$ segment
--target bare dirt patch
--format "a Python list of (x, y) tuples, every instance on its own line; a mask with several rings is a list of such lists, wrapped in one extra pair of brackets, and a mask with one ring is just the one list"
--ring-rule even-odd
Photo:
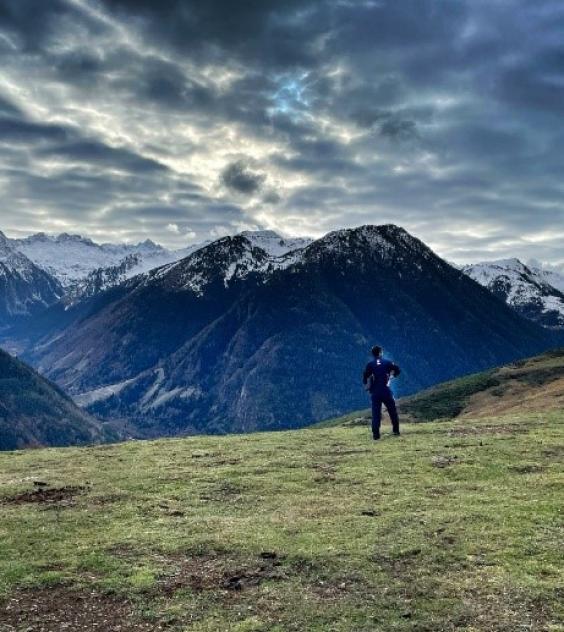
[(158, 622), (147, 622), (137, 616), (134, 606), (129, 600), (99, 593), (86, 591), (79, 591), (60, 586), (58, 587), (19, 591), (0, 604), (0, 632), (18, 632), (22, 630), (29, 632), (60, 632), (66, 630), (74, 632), (100, 630), (107, 632), (149, 632), (164, 629)]
[(73, 503), (76, 496), (82, 494), (86, 491), (86, 487), (82, 486), (66, 486), (64, 487), (42, 487), (29, 491), (6, 497), (0, 500), (0, 504), (9, 505), (17, 505), (33, 503), (51, 505), (69, 505)]
[(404, 576), (417, 567), (419, 563), (419, 557), (422, 550), (418, 547), (413, 547), (393, 554), (386, 552), (376, 552), (369, 557), (370, 561), (374, 563), (380, 568), (384, 570), (393, 577), (399, 577)]
[(162, 577), (159, 583), (159, 591), (166, 594), (170, 594), (182, 589), (189, 588), (195, 591), (241, 591), (256, 587), (265, 581), (284, 580), (286, 575), (281, 567), (282, 563), (278, 556), (275, 552), (266, 551), (259, 555), (257, 559), (244, 561), (230, 558), (223, 555), (205, 554), (188, 558), (175, 560), (171, 567), (171, 571)]
[(225, 480), (217, 484), (212, 486), (204, 493), (200, 495), (200, 500), (204, 501), (227, 502), (227, 501), (236, 502), (240, 500), (243, 496), (244, 490), (243, 486), (238, 483), (227, 480)]
[(492, 588), (488, 590), (487, 584), (479, 588), (470, 589), (464, 594), (463, 601), (466, 611), (466, 616), (459, 623), (473, 626), (469, 629), (484, 630), (495, 632), (514, 632), (518, 630), (527, 630), (537, 632), (548, 632), (556, 628), (551, 624), (557, 621), (551, 602), (556, 603), (556, 597), (552, 594), (546, 595), (547, 599), (533, 598), (525, 593), (509, 588)]

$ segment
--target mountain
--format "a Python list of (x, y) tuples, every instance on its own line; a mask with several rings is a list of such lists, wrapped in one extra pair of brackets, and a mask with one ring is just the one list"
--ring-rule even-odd
[(0, 450), (10, 450), (33, 446), (63, 446), (98, 442), (103, 439), (112, 438), (112, 434), (106, 432), (99, 423), (84, 411), (78, 408), (74, 402), (59, 389), (22, 362), (0, 349)]
[[(65, 289), (65, 303), (75, 302), (117, 285), (137, 275), (184, 258), (211, 242), (196, 243), (178, 250), (169, 250), (149, 240), (136, 244), (98, 244), (88, 238), (65, 233), (55, 236), (39, 233), (22, 239), (14, 239), (9, 241), (13, 248), (27, 257), (39, 267), (58, 280)], [(284, 238), (273, 231), (246, 231), (242, 234), (254, 245), (262, 248), (272, 256), (277, 256), (308, 244), (312, 240), (305, 238)]]
[(555, 346), (555, 334), (525, 320), (473, 280), (435, 255), (428, 247), (399, 227), (388, 225), (337, 231), (298, 250), (275, 257), (243, 235), (218, 240), (182, 260), (134, 278), (82, 305), (80, 315), (55, 335), (46, 336), (27, 356), (42, 372), (68, 390), (80, 404), (105, 417), (120, 417), (132, 420), (140, 436), (298, 427), (363, 406), (366, 398), (358, 380), (370, 344), (381, 342), (403, 367), (400, 391), (406, 394), (465, 373), (487, 368)]
[[(564, 410), (564, 349), (558, 349), (536, 356), (515, 362), (490, 370), (473, 374), (437, 385), (399, 400), (398, 406), (403, 422), (428, 422), (447, 419), (479, 419), (502, 415), (517, 415), (531, 411), (543, 411)], [(370, 417), (369, 409), (349, 414), (342, 418), (318, 423), (317, 427), (326, 427), (339, 425), (357, 425), (368, 424)]]
[(557, 283), (559, 275), (539, 269), (530, 268), (517, 259), (502, 260), (466, 265), (462, 269), (465, 273), (503, 300), (523, 316), (540, 324), (547, 327), (564, 329), (564, 292), (549, 283), (548, 279), (554, 279)]
[(107, 268), (119, 266), (127, 259), (135, 264), (129, 266), (125, 273), (131, 276), (177, 259), (178, 255), (149, 240), (134, 245), (126, 244), (98, 244), (85, 237), (65, 233), (55, 236), (39, 233), (29, 237), (10, 240), (13, 247), (26, 256), (38, 266), (57, 278), (64, 287), (72, 287), (85, 281), (91, 274)]
[(63, 294), (63, 290), (58, 281), (46, 272), (38, 267), (24, 255), (16, 250), (2, 232), (0, 232), (0, 329), (11, 323), (16, 319), (33, 315), (58, 301)]

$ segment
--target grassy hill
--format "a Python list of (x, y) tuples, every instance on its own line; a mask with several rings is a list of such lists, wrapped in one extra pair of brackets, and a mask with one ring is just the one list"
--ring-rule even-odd
[[(399, 411), (404, 421), (423, 422), (445, 419), (461, 419), (491, 417), (497, 415), (518, 414), (529, 411), (564, 410), (564, 349), (558, 349), (495, 369), (470, 375), (440, 384), (399, 400)], [(368, 409), (354, 412), (339, 418), (320, 422), (316, 427), (328, 427), (342, 425), (355, 425), (367, 423), (370, 413)]]
[(27, 365), (0, 349), (0, 450), (12, 450), (18, 448), (46, 445), (59, 446), (90, 443), (110, 439), (114, 436), (91, 416), (82, 410), (65, 394), (56, 386), (41, 376)]
[(562, 630), (561, 526), (564, 411), (524, 412), (518, 415), (423, 424), (405, 424), (401, 439), (385, 436), (379, 443), (370, 442), (368, 428), (340, 426), (287, 432), (221, 437), (199, 437), (81, 448), (47, 449), (0, 454), (0, 631), (69, 631), (262, 631), (501, 632)]

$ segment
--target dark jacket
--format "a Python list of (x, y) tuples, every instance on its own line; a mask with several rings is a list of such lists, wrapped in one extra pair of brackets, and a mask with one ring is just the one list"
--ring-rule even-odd
[(399, 366), (387, 359), (379, 357), (369, 362), (366, 367), (363, 374), (363, 384), (368, 386), (368, 390), (372, 393), (382, 392), (388, 389), (389, 383), (391, 376), (396, 377), (401, 373)]

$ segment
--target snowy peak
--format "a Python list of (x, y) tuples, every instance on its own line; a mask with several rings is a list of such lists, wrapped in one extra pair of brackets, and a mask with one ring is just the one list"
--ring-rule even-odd
[(137, 244), (114, 244), (110, 243), (98, 244), (88, 238), (66, 233), (55, 236), (39, 233), (26, 238), (10, 240), (13, 246), (40, 267), (58, 279), (74, 298), (80, 296), (82, 288), (91, 288), (87, 293), (96, 285), (100, 290), (123, 281), (131, 277), (176, 260), (183, 256), (185, 251), (170, 251), (148, 239)]
[(204, 292), (204, 288), (214, 283), (218, 283), (227, 288), (234, 280), (246, 278), (250, 273), (264, 270), (273, 258), (266, 250), (257, 246), (246, 236), (241, 234), (231, 237), (224, 237), (196, 251), (180, 261), (162, 267), (146, 275), (145, 284), (157, 283), (164, 285), (171, 290), (179, 291), (190, 290), (200, 297)]
[(21, 253), (14, 247), (9, 239), (0, 231), (0, 263), (4, 264), (4, 268), (10, 267), (10, 269), (21, 274), (26, 274), (34, 267), (32, 262), (27, 257)]
[(313, 241), (311, 238), (285, 238), (274, 231), (270, 230), (262, 230), (258, 231), (244, 231), (239, 234), (249, 240), (253, 246), (260, 248), (267, 252), (270, 256), (277, 257), (281, 256), (291, 251), (303, 248), (308, 245)]
[(560, 290), (549, 283), (545, 274), (541, 270), (530, 268), (516, 258), (482, 262), (463, 266), (462, 271), (492, 292), (524, 316), (541, 324), (546, 327), (555, 328), (564, 328), (564, 295)]
[(414, 258), (427, 259), (432, 258), (442, 265), (446, 265), (423, 244), (403, 229), (393, 225), (374, 226), (369, 225), (358, 228), (335, 231), (317, 240), (303, 239), (287, 240), (272, 231), (246, 231), (232, 237), (225, 237), (203, 247), (181, 261), (166, 265), (146, 275), (141, 285), (156, 283), (166, 286), (171, 291), (191, 291), (203, 297), (207, 286), (220, 280), (223, 287), (228, 288), (235, 280), (243, 280), (254, 272), (259, 282), (266, 282), (273, 273), (297, 265), (328, 265), (342, 269), (349, 267), (360, 269), (370, 265), (379, 265), (389, 267), (399, 267), (403, 264), (411, 266)]
[(325, 236), (315, 242), (321, 247), (328, 249), (338, 249), (342, 248), (347, 249), (364, 248), (368, 250), (377, 249), (382, 249), (387, 250), (399, 247), (405, 247), (422, 246), (424, 245), (402, 228), (392, 224), (384, 225), (364, 225), (357, 228), (345, 229), (330, 232)]
[(427, 260), (433, 259), (441, 266), (448, 265), (440, 259), (425, 245), (402, 228), (391, 224), (386, 225), (365, 225), (357, 228), (334, 231), (314, 242), (304, 249), (304, 259), (311, 262), (325, 262), (332, 261), (334, 265), (350, 265), (355, 266), (374, 265), (399, 268), (404, 264), (408, 265), (415, 259)]
[[(48, 235), (44, 233), (38, 233), (22, 239), (3, 239), (10, 247), (10, 252), (17, 251), (59, 281), (66, 290), (67, 299), (72, 302), (119, 284), (135, 276), (164, 267), (169, 270), (170, 265), (189, 257), (201, 249), (218, 243), (214, 251), (219, 254), (219, 260), (226, 260), (225, 251), (226, 243), (232, 248), (246, 244), (246, 252), (238, 252), (239, 262), (229, 259), (229, 265), (237, 267), (237, 273), (226, 269), (224, 273), (226, 282), (259, 266), (257, 262), (269, 257), (280, 257), (291, 251), (301, 248), (310, 243), (312, 239), (300, 238), (285, 238), (272, 231), (249, 231), (213, 242), (191, 245), (179, 250), (169, 250), (149, 239), (137, 244), (96, 243), (90, 239), (74, 234)], [(210, 261), (211, 268), (208, 275), (194, 259), (191, 265), (199, 269), (199, 274), (207, 278), (214, 277), (214, 261)], [(250, 254), (253, 249), (260, 250), (262, 254)], [(201, 282), (193, 282), (194, 287), (199, 287)]]

